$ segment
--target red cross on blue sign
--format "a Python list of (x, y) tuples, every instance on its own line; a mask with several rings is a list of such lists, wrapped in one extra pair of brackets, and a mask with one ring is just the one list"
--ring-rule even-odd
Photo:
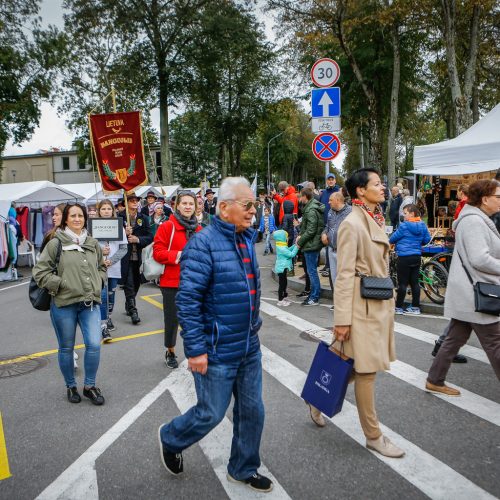
[(317, 135), (312, 144), (312, 151), (314, 155), (318, 160), (323, 161), (330, 161), (334, 159), (340, 152), (341, 148), (341, 143), (337, 136), (331, 133), (324, 133)]

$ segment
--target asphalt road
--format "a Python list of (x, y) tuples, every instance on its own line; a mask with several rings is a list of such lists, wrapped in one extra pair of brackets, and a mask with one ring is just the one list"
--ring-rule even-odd
[[(97, 384), (107, 400), (103, 407), (94, 407), (87, 399), (76, 405), (69, 404), (57, 362), (57, 344), (48, 314), (33, 310), (27, 299), (27, 285), (0, 284), (0, 408), (4, 440), (0, 431), (0, 479), (0, 499), (59, 498), (63, 499), (260, 498), (253, 491), (225, 480), (225, 468), (230, 444), (232, 411), (210, 436), (184, 453), (185, 473), (177, 479), (169, 475), (160, 463), (157, 436), (157, 427), (180, 413), (195, 401), (191, 376), (183, 367), (173, 371), (165, 367), (159, 289), (151, 285), (142, 286), (138, 302), (142, 323), (134, 327), (124, 313), (123, 293), (119, 293), (113, 318), (118, 330), (113, 332), (116, 342), (103, 346)], [(402, 460), (386, 459), (365, 449), (350, 386), (342, 412), (320, 429), (313, 425), (299, 393), (320, 338), (327, 338), (333, 317), (328, 305), (303, 309), (297, 302), (285, 309), (277, 309), (277, 285), (270, 277), (271, 257), (261, 257), (264, 323), (260, 335), (263, 348), (264, 386), (266, 420), (261, 449), (263, 467), (276, 481), (275, 491), (261, 498), (326, 499), (403, 499), (432, 498), (475, 499), (500, 497), (500, 386), (475, 336), (471, 338), (467, 351), (469, 363), (452, 366), (447, 380), (465, 390), (462, 398), (442, 399), (421, 390), (431, 360), (432, 340), (445, 328), (446, 320), (435, 317), (397, 317), (396, 337), (398, 358), (391, 371), (377, 377), (377, 412), (387, 434), (408, 453)], [(33, 353), (43, 353), (28, 361), (4, 362)], [(83, 369), (76, 370), (81, 386)], [(179, 340), (179, 362), (184, 360)]]

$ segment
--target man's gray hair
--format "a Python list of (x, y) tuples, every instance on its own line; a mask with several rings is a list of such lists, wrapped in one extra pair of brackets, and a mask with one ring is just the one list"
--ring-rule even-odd
[(222, 182), (219, 188), (218, 195), (216, 213), (219, 214), (219, 208), (220, 202), (224, 201), (235, 200), (235, 188), (241, 186), (250, 187), (250, 183), (246, 178), (242, 177), (226, 177)]

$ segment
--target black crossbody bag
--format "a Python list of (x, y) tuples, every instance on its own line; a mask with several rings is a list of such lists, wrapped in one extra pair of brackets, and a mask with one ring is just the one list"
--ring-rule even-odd
[[(47, 289), (39, 287), (32, 276), (29, 286), (29, 298), (32, 305), (36, 309), (42, 311), (46, 311), (50, 310), (51, 300), (52, 297)], [(62, 245), (59, 240), (58, 245), (57, 252), (55, 261), (55, 265), (52, 271), (53, 274), (57, 274), (57, 268), (60, 260)]]
[(500, 285), (490, 284), (492, 283), (478, 282), (474, 283), (471, 276), (464, 263), (458, 251), (457, 252), (465, 272), (474, 290), (475, 312), (478, 312), (495, 316), (500, 316)]
[(377, 300), (388, 300), (394, 297), (394, 283), (390, 277), (376, 277), (364, 275), (356, 271), (356, 276), (361, 277), (361, 284), (360, 291), (362, 298)]

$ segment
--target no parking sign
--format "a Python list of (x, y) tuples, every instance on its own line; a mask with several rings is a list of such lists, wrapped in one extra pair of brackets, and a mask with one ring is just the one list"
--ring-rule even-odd
[(331, 161), (339, 154), (341, 149), (341, 145), (340, 141), (336, 135), (331, 133), (324, 133), (317, 135), (312, 144), (312, 151), (314, 155), (318, 160), (323, 161)]

